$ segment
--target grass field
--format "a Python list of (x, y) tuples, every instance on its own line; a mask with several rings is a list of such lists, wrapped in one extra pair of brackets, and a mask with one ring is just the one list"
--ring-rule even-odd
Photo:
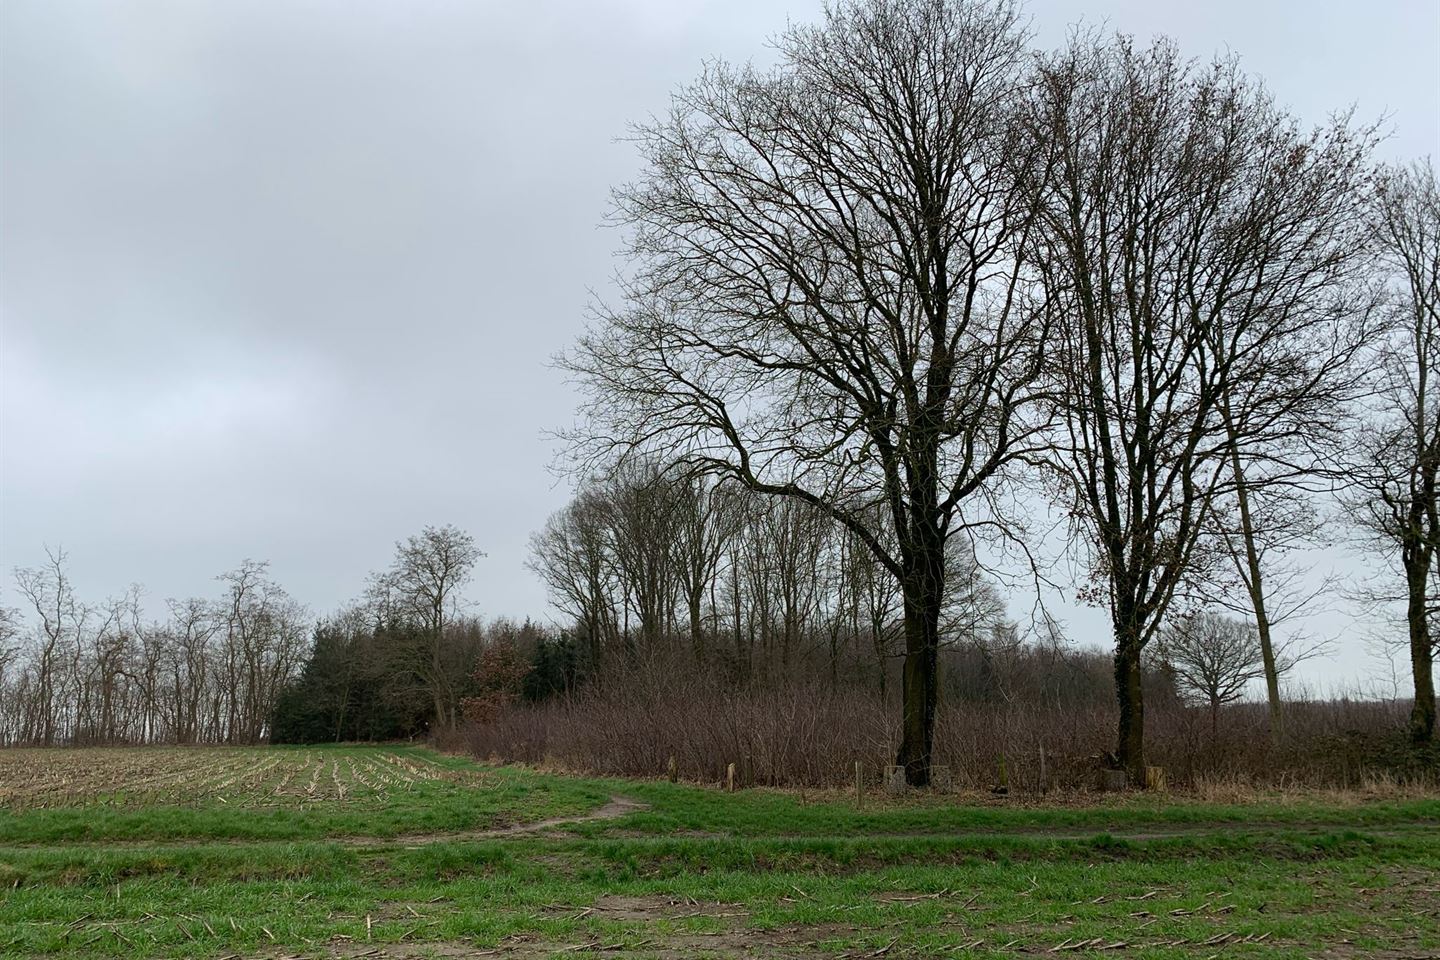
[(664, 783), (589, 780), (479, 765), (416, 748), (350, 747), (0, 752), (0, 955), (98, 957), (717, 957), (1381, 957), (1440, 957), (1440, 797), (1279, 796), (1226, 804), (1149, 796), (1036, 804), (1016, 798), (870, 797), (860, 810), (848, 795), (719, 790)]

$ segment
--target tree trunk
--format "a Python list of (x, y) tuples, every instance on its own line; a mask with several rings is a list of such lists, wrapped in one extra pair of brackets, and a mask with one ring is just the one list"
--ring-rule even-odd
[(589, 659), (589, 669), (592, 674), (599, 671), (601, 654), (600, 635), (600, 628), (597, 616), (587, 610), (585, 618), (582, 622), (585, 633), (585, 641), (586, 653)]
[(1410, 651), (1414, 688), (1414, 699), (1410, 720), (1411, 741), (1418, 745), (1425, 745), (1433, 741), (1436, 723), (1436, 704), (1433, 671), (1433, 655), (1426, 606), (1429, 571), (1431, 560), (1422, 546), (1417, 546), (1408, 551), (1404, 561), (1408, 590), (1407, 617), (1409, 628)]
[(687, 597), (691, 640), (695, 657), (698, 661), (703, 661), (705, 657), (705, 646), (703, 634), (702, 613), (703, 593), (703, 581), (697, 579), (697, 585), (694, 591)]
[(1116, 628), (1116, 652), (1114, 660), (1115, 682), (1119, 711), (1117, 757), (1120, 765), (1126, 772), (1130, 785), (1143, 785), (1145, 768), (1144, 751), (1144, 710), (1139, 637), (1135, 624), (1122, 621)]
[(437, 689), (432, 694), (433, 706), (435, 714), (434, 729), (437, 731), (444, 731), (449, 729), (448, 719), (445, 704), (440, 693)]
[[(1232, 448), (1231, 461), (1237, 488), (1237, 502), (1241, 523), (1241, 532), (1245, 550), (1246, 584), (1255, 616), (1266, 684), (1269, 721), (1269, 731), (1272, 744), (1278, 744), (1283, 736), (1283, 713), (1279, 687), (1278, 674), (1271, 633), (1271, 626), (1265, 603), (1263, 574), (1260, 563), (1248, 493), (1237, 447)], [(1229, 421), (1229, 410), (1227, 401), (1226, 416), (1232, 442), (1236, 439)]]
[(903, 583), (905, 654), (902, 691), (903, 705), (902, 742), (895, 762), (904, 768), (907, 785), (918, 787), (929, 786), (933, 737), (938, 690), (938, 658), (939, 624), (943, 595), (943, 541), (938, 539), (920, 551)]

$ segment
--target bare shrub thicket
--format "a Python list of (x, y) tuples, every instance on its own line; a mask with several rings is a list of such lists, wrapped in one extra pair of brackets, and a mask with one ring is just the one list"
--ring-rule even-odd
[[(873, 787), (893, 757), (898, 738), (895, 692), (829, 681), (813, 673), (738, 685), (721, 666), (697, 664), (685, 654), (653, 659), (619, 677), (586, 685), (569, 696), (515, 705), (490, 722), (463, 727), (452, 744), (484, 758), (542, 764), (602, 775), (652, 777), (665, 775), (672, 756), (682, 779), (720, 784), (732, 762), (743, 785), (840, 788), (852, 785), (856, 761)], [(1068, 651), (1057, 665), (1044, 650), (1029, 649), (1013, 657), (988, 687), (977, 687), (976, 654), (944, 653), (934, 763), (950, 766), (956, 787), (984, 791), (1003, 785), (1012, 791), (1093, 789), (1111, 743), (1115, 718), (1109, 655), (1102, 650)], [(1391, 753), (1409, 705), (1357, 699), (1291, 702), (1285, 737), (1277, 742), (1268, 736), (1268, 710), (1260, 703), (1229, 704), (1216, 713), (1180, 702), (1162, 676), (1150, 676), (1150, 761), (1165, 767), (1178, 787), (1222, 783), (1256, 786), (1355, 787), (1378, 775), (1425, 781), (1426, 771), (1407, 754)], [(1062, 695), (1033, 698), (1047, 689)]]

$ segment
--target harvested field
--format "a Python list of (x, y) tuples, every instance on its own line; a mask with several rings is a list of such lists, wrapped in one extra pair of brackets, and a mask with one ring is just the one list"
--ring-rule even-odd
[(412, 792), (426, 783), (441, 782), (476, 788), (484, 786), (483, 772), (446, 766), (424, 752), (380, 749), (366, 752), (295, 748), (156, 747), (131, 749), (21, 749), (0, 752), (0, 809), (19, 810), (99, 805), (131, 807), (222, 804), (255, 807), (282, 807), (338, 801), (380, 803), (397, 793)]

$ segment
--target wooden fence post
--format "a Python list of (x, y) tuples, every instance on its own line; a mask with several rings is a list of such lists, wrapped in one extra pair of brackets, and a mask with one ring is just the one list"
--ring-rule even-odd
[(735, 778), (736, 768), (735, 763), (731, 762), (727, 764), (727, 792), (734, 792), (735, 788)]
[(863, 778), (862, 763), (856, 760), (854, 767), (854, 783), (857, 808), (863, 807)]

